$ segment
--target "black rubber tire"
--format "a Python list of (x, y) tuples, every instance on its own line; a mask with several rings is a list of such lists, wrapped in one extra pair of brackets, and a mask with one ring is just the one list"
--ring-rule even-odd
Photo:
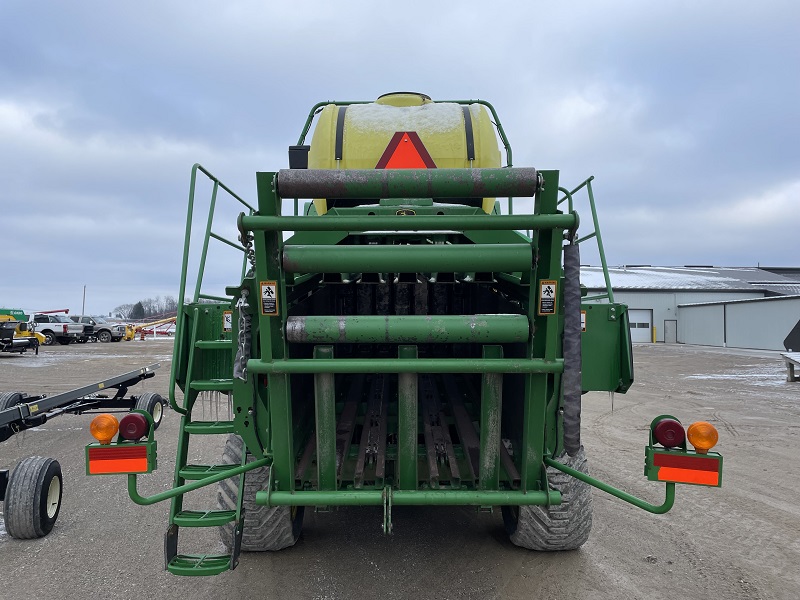
[(44, 346), (52, 346), (57, 342), (56, 337), (52, 331), (47, 330), (39, 332), (45, 336)]
[(158, 429), (163, 418), (165, 402), (160, 394), (150, 392), (146, 392), (139, 395), (133, 408), (135, 410), (143, 410), (147, 412), (153, 417), (154, 423), (154, 429)]
[[(0, 394), (0, 411), (7, 409), (20, 403), (24, 400), (22, 393), (18, 392), (5, 392)], [(10, 425), (0, 426), (0, 442), (7, 440), (13, 435)]]
[[(255, 503), (256, 492), (265, 489), (269, 478), (269, 466), (250, 471), (245, 474), (245, 484), (243, 506), (245, 514), (241, 550), (253, 552), (277, 551), (293, 546), (297, 541), (301, 533), (304, 513), (304, 507), (266, 507)], [(218, 505), (221, 510), (236, 510), (237, 502), (239, 476), (221, 481), (218, 487)], [(244, 446), (242, 439), (238, 435), (232, 434), (227, 439), (222, 462), (226, 464), (241, 465)], [(234, 541), (234, 524), (230, 523), (219, 528), (220, 538), (227, 549), (232, 549)]]
[(72, 342), (72, 338), (66, 337), (58, 337), (57, 340), (59, 344), (64, 345), (68, 345)]
[(107, 343), (111, 341), (112, 337), (110, 332), (105, 330), (102, 330), (96, 334), (98, 341), (103, 343)]
[(0, 411), (7, 409), (20, 403), (23, 401), (23, 396), (21, 392), (4, 392), (0, 394)]
[(32, 539), (46, 536), (53, 528), (59, 514), (63, 496), (63, 478), (60, 464), (52, 458), (34, 456), (22, 459), (10, 474), (4, 502), (4, 516), (6, 530), (10, 536), (19, 539)]
[[(592, 527), (592, 503), (591, 486), (552, 467), (547, 467), (547, 476), (551, 487), (561, 492), (563, 501), (560, 505), (546, 506), (538, 506), (502, 507), (503, 521), (511, 540), (515, 545), (532, 550), (541, 551), (564, 551), (577, 549), (587, 541)], [(584, 448), (580, 447), (577, 453), (571, 457), (565, 453), (558, 457), (557, 461), (584, 473), (588, 473)]]

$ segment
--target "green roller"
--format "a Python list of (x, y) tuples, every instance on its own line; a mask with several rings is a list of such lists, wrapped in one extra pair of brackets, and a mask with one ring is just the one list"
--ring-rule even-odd
[(285, 245), (283, 252), (283, 268), (289, 273), (340, 273), (344, 272), (371, 273), (462, 272), (517, 272), (530, 270), (532, 263), (532, 252), (529, 244), (505, 244), (437, 245), (425, 244), (405, 245), (374, 246), (364, 245)]
[(287, 318), (286, 337), (289, 342), (302, 343), (403, 343), (410, 344), (433, 343), (498, 343), (525, 342), (529, 334), (529, 321), (524, 315), (469, 315), (463, 316), (446, 315), (402, 316), (301, 316)]
[(412, 219), (407, 216), (389, 215), (335, 216), (328, 214), (321, 218), (313, 219), (289, 216), (271, 217), (257, 215), (240, 217), (241, 228), (247, 231), (280, 231), (284, 230), (299, 231), (394, 231), (479, 230), (519, 230), (572, 229), (578, 224), (576, 214), (530, 215), (414, 215)]

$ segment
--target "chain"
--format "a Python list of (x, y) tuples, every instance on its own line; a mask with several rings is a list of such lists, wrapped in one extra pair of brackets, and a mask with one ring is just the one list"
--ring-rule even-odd
[(253, 246), (253, 236), (248, 232), (242, 229), (239, 234), (238, 238), (244, 247), (245, 255), (250, 266), (250, 271), (254, 273), (255, 267), (255, 252)]
[(251, 330), (251, 318), (247, 310), (250, 307), (247, 298), (249, 290), (245, 288), (241, 290), (241, 295), (235, 306), (238, 312), (238, 346), (233, 368), (234, 376), (243, 381), (247, 381), (247, 362), (250, 357), (251, 341), (250, 342)]

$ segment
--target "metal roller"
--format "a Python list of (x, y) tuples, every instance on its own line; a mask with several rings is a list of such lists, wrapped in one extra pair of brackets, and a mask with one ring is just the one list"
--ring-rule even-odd
[(400, 316), (306, 316), (288, 317), (286, 325), (286, 341), (296, 343), (518, 343), (527, 341), (529, 333), (529, 322), (525, 315), (404, 315)]
[(378, 198), (458, 198), (533, 197), (539, 188), (539, 173), (533, 168), (484, 169), (384, 169), (362, 170), (297, 169), (281, 170), (276, 174), (275, 185), (278, 195), (284, 198), (300, 198), (304, 199), (323, 198), (373, 199)]

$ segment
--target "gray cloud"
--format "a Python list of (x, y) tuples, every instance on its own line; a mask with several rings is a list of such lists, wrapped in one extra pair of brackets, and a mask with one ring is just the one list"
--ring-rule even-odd
[[(13, 262), (26, 272), (48, 274), (0, 287), (0, 303), (28, 308), (79, 307), (83, 285), (87, 285), (87, 311), (100, 313), (142, 297), (177, 293), (190, 166), (199, 161), (249, 201), (255, 198), (254, 171), (284, 168), (286, 147), (296, 142), (310, 107), (319, 100), (367, 100), (387, 91), (412, 88), (440, 99), (483, 98), (495, 104), (514, 149), (514, 165), (561, 169), (563, 186), (571, 187), (593, 174), (607, 254), (611, 263), (752, 265), (797, 263), (796, 218), (800, 201), (799, 117), (800, 85), (796, 72), (800, 51), (800, 9), (790, 2), (728, 3), (722, 7), (686, 2), (575, 2), (562, 5), (464, 2), (455, 7), (419, 2), (398, 4), (305, 2), (277, 7), (258, 2), (209, 3), (145, 2), (128, 5), (96, 1), (74, 4), (10, 1), (0, 6), (0, 21), (7, 25), (0, 39), (0, 198), (5, 228), (30, 234), (25, 246), (13, 248)], [(236, 281), (239, 266), (212, 265), (214, 279)]]

